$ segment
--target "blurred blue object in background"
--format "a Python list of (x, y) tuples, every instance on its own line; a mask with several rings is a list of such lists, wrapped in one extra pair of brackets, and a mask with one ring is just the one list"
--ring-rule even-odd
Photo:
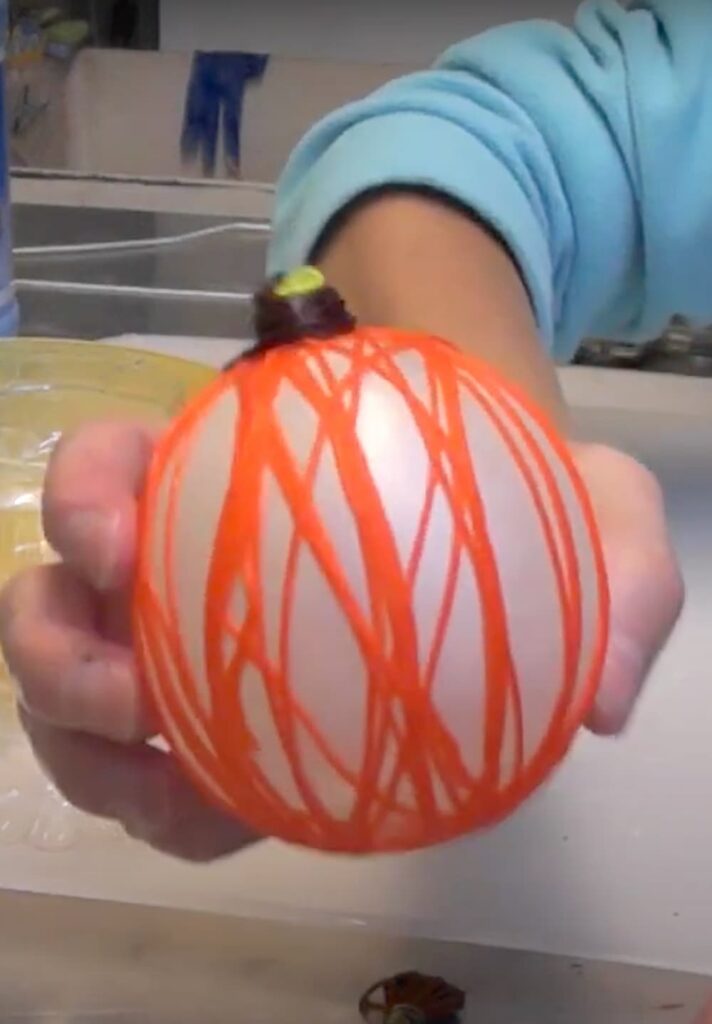
[(195, 52), (185, 105), (181, 149), (184, 161), (201, 160), (204, 176), (214, 176), (216, 167), (221, 128), (227, 176), (237, 176), (239, 170), (241, 121), (245, 88), (249, 81), (261, 79), (269, 62), (266, 55), (238, 52)]
[(16, 334), (19, 326), (19, 310), (13, 280), (12, 239), (12, 214), (10, 197), (9, 150), (9, 129), (6, 96), (6, 70), (9, 28), (8, 5), (7, 0), (0, 0), (0, 337), (9, 337)]

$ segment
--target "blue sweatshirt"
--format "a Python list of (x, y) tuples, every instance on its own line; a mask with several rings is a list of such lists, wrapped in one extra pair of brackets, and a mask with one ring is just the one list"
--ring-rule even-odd
[(579, 9), (573, 29), (540, 20), (496, 28), (451, 48), (433, 69), (402, 78), (328, 117), (308, 134), (289, 161), (279, 187), (269, 270), (277, 274), (309, 259), (314, 244), (339, 210), (362, 194), (386, 185), (413, 185), (434, 188), (465, 205), (499, 232), (515, 256), (529, 289), (542, 337), (558, 359), (569, 359), (586, 334), (637, 341), (655, 336), (673, 312), (712, 322), (712, 0), (642, 0), (626, 9), (612, 0), (590, 0)]

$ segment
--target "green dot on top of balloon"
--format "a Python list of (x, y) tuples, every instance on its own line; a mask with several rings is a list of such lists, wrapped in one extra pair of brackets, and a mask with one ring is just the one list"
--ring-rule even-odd
[(310, 266), (302, 266), (290, 272), (277, 281), (273, 288), (273, 292), (277, 297), (285, 299), (303, 296), (323, 289), (326, 285), (325, 277), (317, 268)]

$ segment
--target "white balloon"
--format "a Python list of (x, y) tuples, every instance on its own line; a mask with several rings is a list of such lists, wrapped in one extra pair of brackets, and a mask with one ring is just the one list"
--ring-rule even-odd
[[(248, 665), (234, 683), (234, 700), (241, 703), (253, 744), (248, 756), (297, 819), (318, 812), (337, 828), (361, 814), (375, 849), (425, 842), (423, 817), (436, 818), (443, 829), (467, 807), (475, 825), (506, 812), (513, 793), (536, 786), (564, 751), (585, 713), (601, 651), (605, 590), (591, 521), (569, 468), (537, 419), (509, 390), (494, 395), (472, 377), (460, 377), (459, 396), (468, 465), (478, 485), (484, 525), (475, 536), (477, 559), (459, 553), (446, 626), (439, 639), (435, 628), (448, 593), (463, 511), (447, 492), (455, 468), (441, 461), (439, 483), (432, 488), (432, 456), (401, 389), (372, 367), (344, 400), (355, 413), (353, 444), (360, 447), (379, 496), (403, 571), (414, 565), (410, 602), (419, 672), (383, 701), (352, 622), (318, 558), (301, 537), (292, 509), (275, 474), (266, 467), (259, 495), (245, 494), (245, 503), (260, 501), (261, 535), (257, 573), (264, 612), (262, 645), (271, 665), (285, 666), (290, 695), (298, 710), (290, 737), (295, 753), (288, 754), (273, 692), (257, 664)], [(174, 600), (177, 625), (194, 692), (187, 700), (174, 652), (164, 650), (173, 694), (191, 722), (189, 730), (172, 715), (160, 686), (156, 665), (146, 653), (146, 669), (171, 745), (208, 792), (240, 813), (241, 796), (205, 769), (205, 762), (222, 756), (215, 743), (213, 693), (206, 665), (205, 601), (217, 530), (232, 480), (241, 409), (237, 389), (219, 388), (190, 440), (163, 474), (150, 525), (150, 573), (159, 604)], [(327, 439), (314, 463), (313, 505), (338, 557), (342, 574), (363, 620), (373, 632), (384, 627), (369, 588), (357, 511), (347, 499), (336, 456)], [(433, 662), (430, 696), (434, 717), (456, 743), (462, 769), (456, 780), (444, 778), (423, 723), (421, 771), (430, 784), (432, 804), (426, 808), (412, 772), (398, 770), (401, 734), (414, 728), (407, 694), (425, 686), (425, 667)], [(274, 411), (298, 472), (307, 473), (320, 433), (317, 413), (287, 377), (275, 398)], [(494, 582), (501, 594), (506, 621), (503, 649), (489, 657), (510, 657), (517, 683), (504, 701), (501, 722), (493, 724), (493, 672), (487, 668), (485, 637), (488, 604), (482, 590)], [(394, 354), (392, 363), (408, 383), (411, 397), (447, 437), (444, 401), (416, 348)], [(325, 389), (353, 369), (348, 356), (325, 345), (318, 357), (299, 355)], [(581, 632), (577, 651), (567, 653), (561, 588)], [(249, 607), (242, 579), (236, 581), (229, 615), (239, 627)], [(364, 810), (362, 787), (365, 764), (384, 797)], [(293, 605), (285, 610), (285, 581), (296, 538)], [(487, 583), (482, 576), (487, 548), (494, 553), (497, 575)], [(237, 640), (225, 632), (222, 655), (228, 661)], [(384, 657), (393, 659), (398, 638), (386, 636)], [(175, 521), (168, 523), (171, 492), (176, 495)], [(580, 603), (573, 601), (576, 582), (580, 588)]]

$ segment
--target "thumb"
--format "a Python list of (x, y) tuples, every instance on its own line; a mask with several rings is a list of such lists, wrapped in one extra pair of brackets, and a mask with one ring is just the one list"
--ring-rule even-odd
[(610, 628), (607, 654), (599, 693), (588, 724), (593, 731), (602, 734), (618, 734), (627, 723), (650, 668), (667, 640), (682, 608), (684, 587), (667, 529), (663, 496), (659, 484), (647, 469), (628, 456), (607, 448), (590, 446), (576, 452), (579, 469), (588, 488), (595, 509), (602, 540), (610, 590)]

